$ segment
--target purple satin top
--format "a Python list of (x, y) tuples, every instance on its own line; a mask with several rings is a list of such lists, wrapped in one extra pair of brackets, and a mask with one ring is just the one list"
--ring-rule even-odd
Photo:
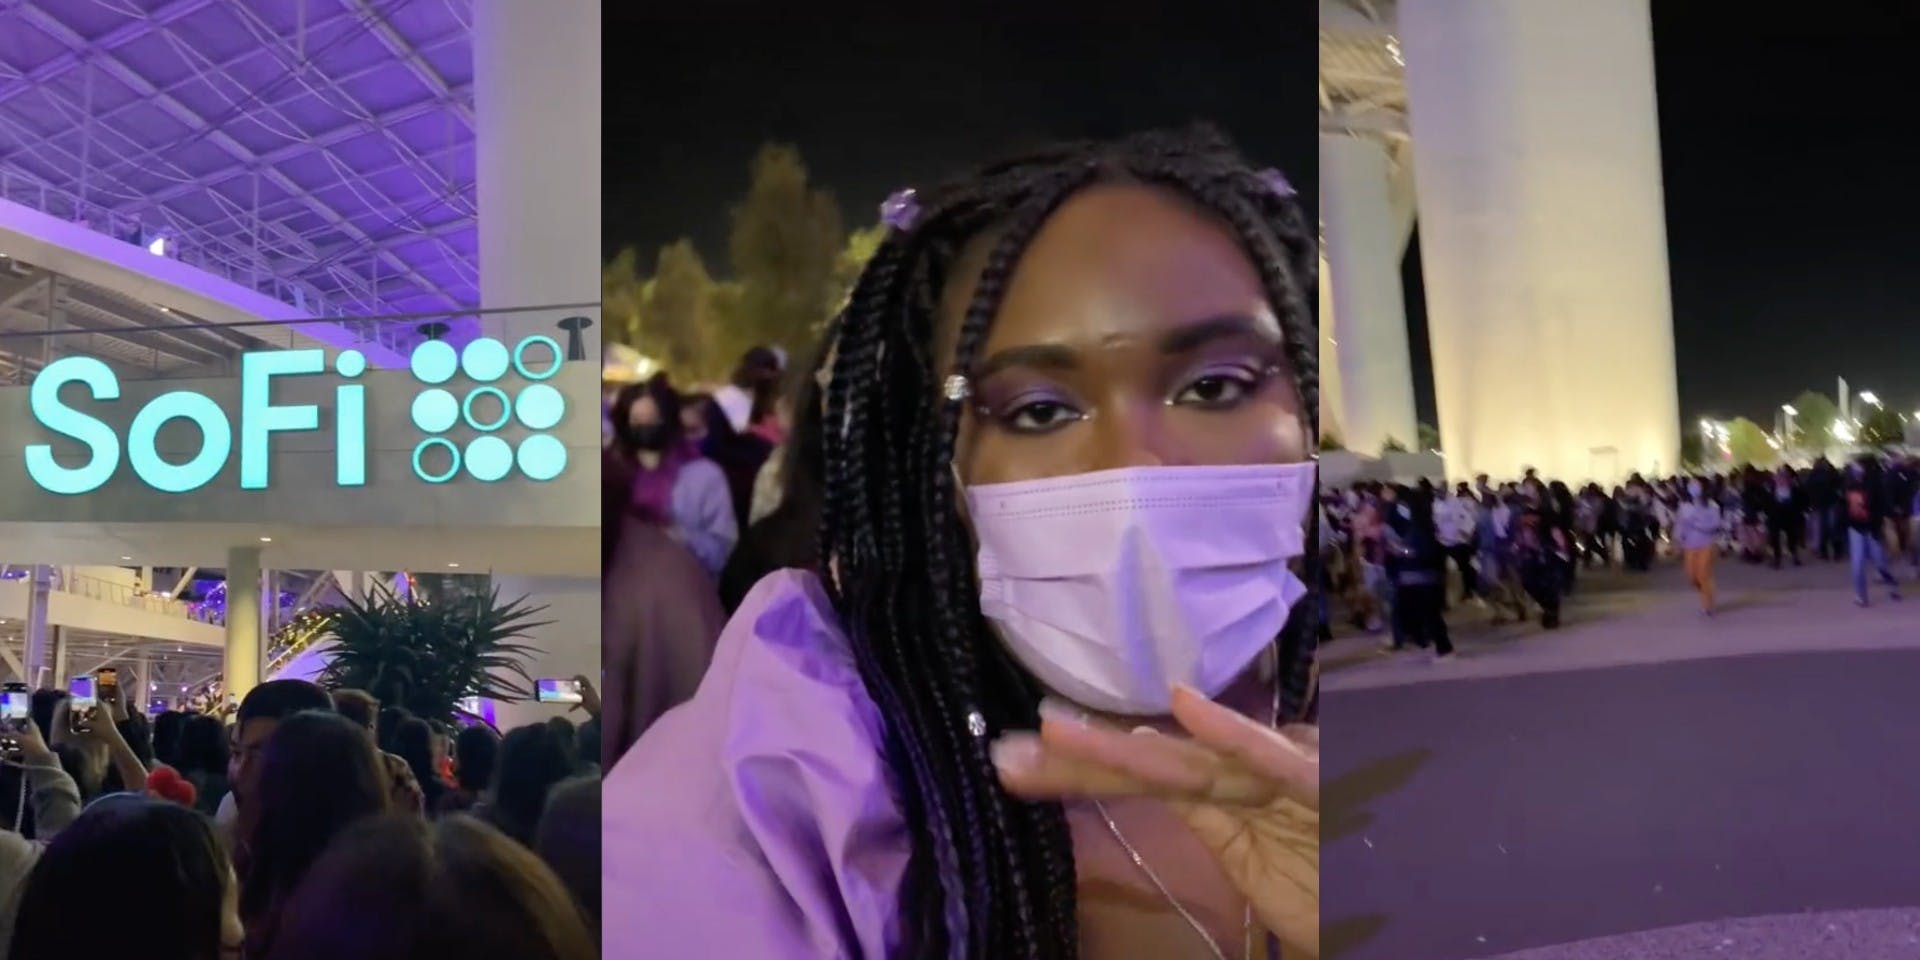
[(647, 957), (890, 958), (901, 942), (900, 887), (911, 852), (911, 838), (883, 751), (883, 720), (858, 674), (847, 641), (819, 583), (811, 574), (787, 569), (769, 576), (752, 591), (722, 633), (711, 665), (693, 699), (662, 716), (607, 775), (603, 788), (603, 955), (610, 960)]

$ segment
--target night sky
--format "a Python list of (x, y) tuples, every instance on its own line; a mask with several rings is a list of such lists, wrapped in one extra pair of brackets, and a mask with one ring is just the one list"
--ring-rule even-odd
[[(1920, 409), (1920, 182), (1915, 178), (1907, 107), (1914, 87), (1910, 55), (1920, 37), (1920, 17), (1909, 4), (1867, 3), (1838, 16), (1729, 17), (1721, 5), (1675, 0), (1653, 0), (1655, 49), (1682, 423), (1703, 415), (1748, 417), (1770, 427), (1775, 407), (1807, 388), (1833, 394), (1836, 376), (1845, 376), (1854, 390), (1872, 389), (1901, 411)], [(1409, 257), (1410, 325), (1417, 365), (1424, 365), (1424, 319), (1418, 315), (1417, 257)], [(1422, 421), (1433, 422), (1430, 374), (1423, 368), (1416, 376)]]
[(1008, 153), (1063, 139), (1112, 136), (1146, 128), (1207, 119), (1226, 131), (1256, 164), (1281, 166), (1307, 199), (1316, 196), (1317, 37), (1315, 0), (1231, 4), (1231, 14), (1192, 1), (1087, 5), (1087, 15), (1064, 3), (974, 3), (922, 10), (916, 5), (873, 5), (886, 13), (835, 14), (831, 3), (713, 3), (669, 13), (659, 4), (608, 5), (606, 13), (603, 251), (609, 258), (624, 246), (637, 246), (648, 265), (660, 246), (689, 235), (714, 273), (726, 274), (728, 211), (746, 191), (749, 164), (760, 143), (774, 139), (797, 145), (816, 183), (834, 191), (850, 228), (875, 223), (879, 202), (900, 187), (932, 184)]

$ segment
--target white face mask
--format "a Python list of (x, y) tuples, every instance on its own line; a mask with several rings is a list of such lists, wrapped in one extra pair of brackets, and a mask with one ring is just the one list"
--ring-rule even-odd
[(1051, 690), (1094, 710), (1127, 715), (1167, 714), (1172, 683), (1186, 683), (1209, 697), (1217, 696), (1274, 641), (1306, 587), (1286, 566), (1304, 551), (1304, 522), (1315, 489), (1315, 464), (1131, 468), (968, 488), (967, 500), (978, 543), (982, 609), (1015, 659)]

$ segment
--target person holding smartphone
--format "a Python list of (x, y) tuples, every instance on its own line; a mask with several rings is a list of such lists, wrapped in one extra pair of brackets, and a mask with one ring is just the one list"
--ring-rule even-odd
[[(29, 717), (23, 720), (8, 715), (4, 720), (10, 760), (18, 761), (24, 781), (8, 779), (30, 793), (29, 799), (36, 835), (31, 840), (14, 829), (0, 830), (0, 946), (11, 942), (20, 891), (48, 841), (79, 817), (83, 804), (78, 784), (62, 767), (59, 759)], [(0, 807), (16, 807), (17, 795), (9, 791), (0, 792)], [(22, 683), (19, 692), (22, 697), (30, 696)], [(16, 691), (8, 689), (4, 696), (11, 697)]]
[[(103, 705), (96, 698), (71, 695), (54, 706), (53, 746), (71, 745), (87, 753), (88, 763), (81, 785), (83, 796), (90, 797), (119, 790), (144, 790), (148, 769), (121, 729), (128, 721), (123, 702), (116, 700)], [(84, 689), (77, 679), (70, 687), (70, 693)]]

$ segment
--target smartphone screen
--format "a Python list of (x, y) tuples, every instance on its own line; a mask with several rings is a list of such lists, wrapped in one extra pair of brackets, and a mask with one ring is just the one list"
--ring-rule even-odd
[(0, 689), (0, 731), (12, 732), (22, 729), (30, 719), (31, 693), (22, 685), (9, 685), (4, 689)]
[(579, 681), (572, 679), (542, 678), (537, 681), (537, 694), (539, 702), (550, 703), (576, 704), (584, 702)]
[(68, 726), (71, 732), (79, 733), (88, 731), (98, 705), (95, 679), (90, 676), (76, 676), (69, 681)]
[(71, 679), (69, 684), (70, 710), (90, 709), (97, 706), (96, 687), (95, 678), (90, 676), (78, 676)]

